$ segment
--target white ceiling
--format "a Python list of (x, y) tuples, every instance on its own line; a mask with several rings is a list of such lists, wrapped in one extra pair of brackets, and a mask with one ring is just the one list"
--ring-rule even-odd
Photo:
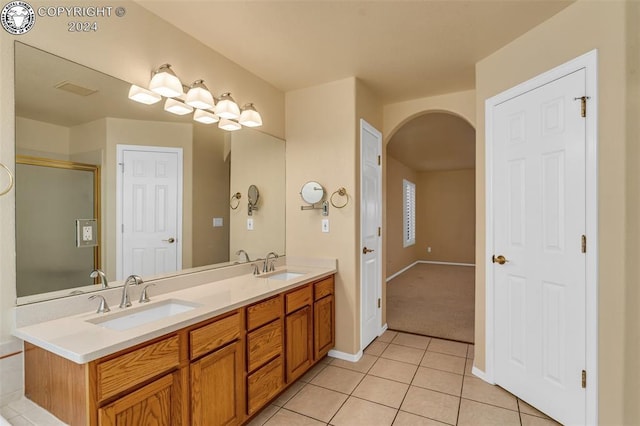
[(246, 1), (136, 0), (142, 6), (283, 91), (294, 90), (354, 76), (365, 82), (379, 97), (384, 104), (474, 88), (475, 63), (568, 6), (573, 0), (500, 0), (334, 1), (316, 1), (312, 0), (282, 1), (260, 0)]

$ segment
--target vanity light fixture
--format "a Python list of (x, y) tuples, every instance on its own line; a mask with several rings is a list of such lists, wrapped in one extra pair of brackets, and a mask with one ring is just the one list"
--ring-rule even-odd
[(171, 64), (164, 64), (154, 71), (153, 70), (151, 81), (149, 87), (150, 90), (156, 93), (169, 98), (183, 95), (182, 84), (171, 68)]
[(215, 107), (215, 112), (219, 117), (227, 119), (237, 119), (240, 115), (240, 110), (237, 104), (229, 92), (225, 92), (219, 98)]
[(172, 113), (178, 115), (185, 115), (191, 113), (194, 108), (181, 102), (171, 98), (167, 98), (164, 106), (164, 110)]
[(221, 119), (219, 117), (212, 113), (204, 110), (198, 109), (196, 109), (194, 113), (193, 119), (204, 124), (212, 124), (217, 122)]
[(128, 98), (134, 101), (145, 104), (149, 105), (154, 104), (158, 102), (162, 99), (162, 96), (149, 90), (143, 88), (139, 86), (132, 84), (128, 94)]
[(224, 118), (221, 118), (219, 122), (218, 127), (222, 129), (227, 131), (231, 131), (240, 130), (242, 127), (238, 122)]
[(187, 93), (185, 103), (195, 108), (202, 109), (208, 109), (214, 107), (214, 100), (212, 95), (206, 86), (205, 87), (204, 81), (200, 79), (193, 82), (188, 92)]
[(262, 125), (262, 120), (261, 116), (255, 108), (254, 103), (246, 103), (242, 108), (239, 120), (238, 121), (240, 124), (249, 127), (258, 127)]

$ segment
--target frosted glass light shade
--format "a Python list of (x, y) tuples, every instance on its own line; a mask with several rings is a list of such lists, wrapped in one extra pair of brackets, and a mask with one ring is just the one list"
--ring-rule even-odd
[(227, 131), (231, 131), (240, 130), (242, 127), (238, 122), (232, 121), (228, 119), (222, 118), (221, 118), (219, 122), (218, 127), (222, 129)]
[(150, 90), (165, 97), (175, 97), (183, 95), (182, 84), (171, 68), (170, 64), (164, 64), (154, 71), (149, 87)]
[(210, 112), (199, 109), (196, 109), (194, 113), (194, 120), (205, 124), (210, 124), (215, 123), (219, 121), (219, 117)]
[(186, 97), (185, 103), (195, 108), (206, 109), (213, 108), (214, 104), (213, 96), (205, 85), (203, 80), (197, 80), (191, 85)]
[(178, 115), (185, 115), (190, 113), (193, 111), (193, 107), (192, 107), (174, 99), (168, 98), (165, 103), (164, 110), (172, 113)]
[(262, 125), (262, 119), (260, 115), (257, 111), (253, 103), (249, 103), (244, 105), (241, 112), (239, 120), (239, 124), (249, 127), (257, 127)]
[(131, 85), (128, 96), (128, 98), (134, 101), (145, 104), (150, 105), (158, 102), (163, 98), (158, 94), (153, 92), (136, 85)]
[(237, 104), (231, 96), (231, 94), (227, 92), (222, 94), (215, 107), (215, 112), (219, 117), (229, 119), (237, 119), (240, 115), (240, 110)]

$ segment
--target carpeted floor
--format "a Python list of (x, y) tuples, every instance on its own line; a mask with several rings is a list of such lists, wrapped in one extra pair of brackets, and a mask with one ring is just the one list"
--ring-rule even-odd
[(387, 283), (387, 323), (389, 329), (466, 342), (474, 344), (475, 267), (457, 266), (419, 263)]

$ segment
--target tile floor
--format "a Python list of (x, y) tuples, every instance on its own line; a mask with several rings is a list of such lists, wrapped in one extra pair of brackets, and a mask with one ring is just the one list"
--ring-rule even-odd
[(396, 425), (400, 426), (441, 425), (501, 425), (543, 426), (559, 424), (499, 387), (490, 385), (472, 375), (473, 345), (397, 332), (387, 331), (368, 346), (359, 362), (353, 363), (329, 357), (324, 359), (249, 423), (250, 426), (307, 425), (360, 426)]

